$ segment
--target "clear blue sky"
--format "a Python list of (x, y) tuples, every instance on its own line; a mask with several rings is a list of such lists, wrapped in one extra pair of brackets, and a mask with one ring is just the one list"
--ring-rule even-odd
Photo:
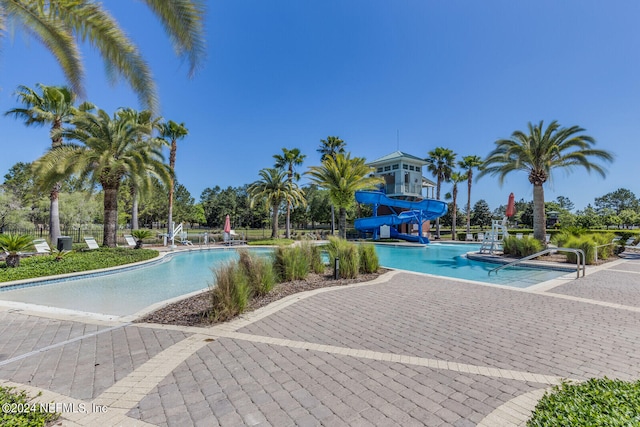
[[(152, 68), (158, 84), (163, 118), (185, 123), (190, 134), (178, 147), (177, 176), (198, 201), (203, 188), (237, 186), (256, 181), (260, 169), (273, 166), (273, 156), (283, 148), (298, 148), (308, 156), (300, 171), (319, 163), (319, 141), (332, 134), (344, 139), (351, 154), (373, 160), (398, 149), (423, 158), (437, 146), (450, 148), (459, 155), (488, 155), (496, 139), (508, 137), (516, 129), (525, 130), (528, 122), (558, 120), (563, 126), (580, 125), (597, 140), (597, 148), (611, 150), (616, 157), (605, 178), (579, 170), (556, 173), (545, 189), (546, 201), (566, 195), (581, 209), (598, 197), (624, 186), (640, 196), (638, 141), (640, 120), (640, 2), (633, 0), (440, 1), (414, 0), (326, 0), (320, 1), (278, 0), (210, 1), (207, 19), (208, 58), (200, 72), (191, 81), (186, 77), (187, 67), (174, 56), (168, 38), (140, 1), (107, 2), (109, 8), (138, 45)], [(2, 40), (0, 55), (0, 109), (2, 113), (18, 105), (14, 93), (18, 85), (64, 84), (59, 67), (38, 43), (17, 33)], [(50, 145), (47, 128), (28, 128), (12, 118), (0, 117), (0, 172), (3, 176), (13, 163), (33, 161)], [(126, 83), (110, 86), (102, 71), (102, 64), (90, 48), (83, 49), (87, 70), (87, 99), (110, 112), (121, 106), (140, 108)], [(495, 178), (487, 176), (473, 184), (472, 203), (484, 198), (493, 209), (506, 202), (512, 190), (518, 199), (532, 200), (532, 188), (523, 172), (510, 175), (501, 188)], [(461, 202), (466, 200), (466, 188), (461, 189)], [(450, 184), (444, 184), (443, 192), (450, 191)]]

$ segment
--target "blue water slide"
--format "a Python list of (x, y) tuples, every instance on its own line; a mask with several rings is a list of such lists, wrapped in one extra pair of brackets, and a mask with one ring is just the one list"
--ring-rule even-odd
[(419, 201), (411, 201), (389, 198), (383, 193), (375, 191), (357, 191), (355, 197), (357, 202), (376, 206), (388, 206), (394, 208), (409, 209), (396, 215), (386, 215), (355, 219), (354, 227), (360, 231), (371, 232), (379, 230), (379, 226), (386, 225), (391, 226), (390, 233), (391, 237), (403, 239), (409, 241), (424, 243), (428, 243), (428, 239), (420, 236), (398, 233), (395, 226), (406, 223), (417, 223), (421, 228), (422, 222), (429, 220), (433, 220), (447, 213), (447, 203), (438, 200), (430, 199), (426, 199)]

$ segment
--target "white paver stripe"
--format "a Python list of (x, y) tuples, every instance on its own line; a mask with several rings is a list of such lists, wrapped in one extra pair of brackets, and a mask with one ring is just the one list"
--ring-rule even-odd
[(536, 405), (539, 400), (549, 388), (535, 390), (521, 395), (504, 403), (504, 404), (497, 408), (484, 418), (477, 426), (482, 427), (511, 426), (524, 426), (529, 418)]
[(209, 336), (196, 334), (188, 337), (159, 353), (141, 366), (103, 392), (94, 402), (98, 404), (106, 405), (110, 408), (118, 408), (124, 410), (129, 410), (135, 407), (137, 403), (156, 387), (160, 381), (168, 375), (189, 357), (209, 342)]
[[(470, 373), (489, 377), (511, 379), (522, 381), (553, 385), (560, 384), (565, 378), (533, 373), (466, 364), (436, 359), (425, 358), (359, 349), (354, 349), (332, 346), (326, 346), (324, 352), (360, 358), (421, 366), (464, 373)], [(273, 338), (267, 339), (263, 336), (234, 332), (220, 333), (221, 337), (288, 347), (310, 350), (317, 350), (319, 345), (312, 343)]]
[(56, 425), (61, 422), (63, 426), (67, 427), (103, 425), (102, 426), (114, 425), (126, 427), (150, 427), (153, 425), (148, 423), (128, 417), (127, 414), (128, 410), (110, 407), (104, 408), (99, 407), (97, 402), (89, 402), (77, 399), (45, 389), (19, 383), (4, 380), (0, 380), (0, 384), (4, 387), (12, 387), (18, 390), (23, 390), (31, 397), (30, 402), (46, 405), (51, 404), (57, 404), (59, 408), (57, 412), (61, 413), (61, 418), (57, 421)]

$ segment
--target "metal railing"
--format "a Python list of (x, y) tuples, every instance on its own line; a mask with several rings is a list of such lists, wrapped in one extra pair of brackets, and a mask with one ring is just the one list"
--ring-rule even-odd
[(544, 250), (500, 266), (489, 271), (488, 274), (489, 275), (493, 272), (497, 272), (502, 269), (509, 267), (514, 266), (522, 262), (536, 258), (542, 255), (555, 253), (560, 252), (568, 252), (576, 254), (576, 258), (577, 278), (580, 278), (580, 271), (582, 268), (582, 277), (584, 277), (586, 269), (586, 264), (585, 255), (584, 251), (580, 249), (570, 248), (549, 248)]

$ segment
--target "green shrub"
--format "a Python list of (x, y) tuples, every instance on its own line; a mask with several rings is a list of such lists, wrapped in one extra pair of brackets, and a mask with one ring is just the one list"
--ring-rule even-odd
[[(43, 426), (48, 425), (59, 418), (60, 414), (37, 410), (33, 411), (18, 411), (2, 410), (0, 413), (0, 426), (30, 427)], [(0, 407), (4, 408), (7, 404), (9, 409), (13, 406), (24, 407), (30, 403), (30, 397), (23, 391), (17, 391), (13, 388), (0, 387)]]
[(39, 255), (21, 259), (21, 267), (9, 269), (4, 262), (0, 262), (0, 282), (4, 282), (77, 272), (93, 270), (127, 264), (151, 259), (158, 256), (158, 250), (144, 249), (134, 251), (128, 248), (101, 248), (92, 251), (72, 252), (64, 257), (64, 262), (56, 262), (53, 256)]
[(545, 393), (544, 397), (539, 401), (531, 417), (527, 423), (527, 427), (559, 427), (563, 426), (608, 427), (638, 426), (640, 422), (640, 381), (630, 382), (605, 378), (599, 379), (591, 379), (584, 383), (574, 384), (566, 382), (554, 387), (552, 393)]
[(300, 246), (308, 260), (310, 266), (310, 270), (316, 274), (320, 274), (324, 273), (325, 269), (324, 263), (322, 259), (322, 252), (320, 246), (313, 244), (309, 242), (302, 242)]
[(534, 254), (543, 250), (543, 246), (541, 242), (534, 238), (526, 236), (519, 239), (514, 236), (508, 236), (503, 241), (503, 250), (504, 254), (512, 255), (515, 257), (525, 257)]
[(379, 259), (376, 252), (374, 244), (359, 244), (360, 272), (365, 274), (378, 272), (379, 267)]
[(308, 275), (310, 270), (310, 266), (304, 250), (300, 247), (288, 247), (278, 246), (274, 252), (274, 258), (273, 265), (276, 273), (281, 281), (304, 280)]
[(244, 311), (251, 297), (251, 287), (249, 284), (249, 280), (243, 269), (238, 262), (228, 262), (220, 265), (212, 269), (214, 277), (211, 294), (211, 308), (212, 315), (215, 320), (222, 321), (229, 319)]
[(335, 237), (329, 237), (329, 243), (325, 248), (329, 254), (330, 259), (330, 263), (333, 267), (335, 264), (335, 259), (339, 258), (339, 276), (342, 278), (354, 278), (358, 276), (360, 269), (359, 251), (355, 244)]
[(271, 291), (275, 285), (276, 281), (275, 274), (271, 260), (252, 253), (245, 249), (238, 250), (239, 256), (239, 260), (238, 262), (247, 277), (252, 293), (258, 295), (264, 295)]
[[(569, 248), (580, 249), (584, 252), (585, 256), (585, 263), (588, 265), (594, 264), (595, 260), (595, 254), (596, 244), (593, 239), (589, 236), (583, 236), (579, 237), (571, 236), (568, 240), (564, 242), (563, 247)], [(568, 263), (577, 263), (577, 255), (569, 252), (570, 253), (566, 253)]]

